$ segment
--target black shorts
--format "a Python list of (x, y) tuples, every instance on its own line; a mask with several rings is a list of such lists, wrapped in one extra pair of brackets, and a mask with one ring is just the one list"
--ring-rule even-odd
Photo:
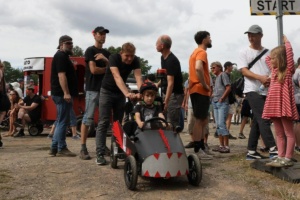
[(244, 117), (248, 117), (252, 118), (252, 114), (250, 104), (249, 106), (248, 100), (244, 99), (242, 105), (241, 111), (241, 115), (242, 119)]
[[(297, 110), (300, 117), (300, 104), (296, 104)], [(294, 122), (300, 122), (300, 119), (299, 119)]]
[(207, 119), (209, 109), (210, 105), (210, 98), (209, 96), (205, 96), (198, 93), (192, 93), (194, 94), (190, 94), (194, 116), (197, 119), (201, 119), (203, 120)]

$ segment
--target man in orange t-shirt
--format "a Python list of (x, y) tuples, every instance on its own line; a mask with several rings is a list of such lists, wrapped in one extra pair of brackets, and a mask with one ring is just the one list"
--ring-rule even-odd
[(205, 149), (204, 144), (204, 129), (208, 122), (207, 116), (210, 104), (210, 93), (211, 95), (210, 84), (209, 70), (206, 49), (212, 47), (211, 42), (210, 33), (206, 31), (200, 31), (195, 34), (194, 38), (198, 46), (194, 51), (190, 57), (189, 62), (189, 75), (190, 73), (189, 82), (189, 88), (192, 105), (195, 119), (195, 123), (193, 129), (194, 151), (198, 155), (200, 159), (212, 159), (212, 156), (206, 154), (203, 150)]

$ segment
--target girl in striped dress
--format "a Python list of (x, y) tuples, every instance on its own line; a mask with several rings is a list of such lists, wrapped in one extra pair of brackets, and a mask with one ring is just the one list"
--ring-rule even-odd
[(285, 35), (283, 38), (284, 44), (273, 49), (270, 54), (266, 59), (266, 63), (272, 72), (270, 85), (266, 101), (264, 107), (262, 118), (266, 119), (270, 119), (273, 121), (276, 135), (276, 139), (278, 148), (278, 158), (266, 164), (267, 166), (278, 167), (286, 167), (294, 165), (291, 159), (293, 155), (295, 142), (295, 136), (293, 130), (293, 120), (297, 120), (299, 118), (297, 110), (293, 91), (292, 76), (295, 71), (292, 48), (290, 43)]

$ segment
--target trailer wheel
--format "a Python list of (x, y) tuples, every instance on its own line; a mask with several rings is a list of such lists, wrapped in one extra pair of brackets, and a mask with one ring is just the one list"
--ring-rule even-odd
[(37, 126), (35, 125), (33, 125), (29, 127), (28, 131), (31, 136), (35, 136), (39, 135), (39, 130)]
[[(93, 123), (89, 126), (88, 133), (88, 137), (95, 137), (95, 124)], [(76, 133), (79, 135), (81, 135), (81, 130), (82, 118), (78, 118), (80, 119), (77, 119), (76, 124)]]
[(115, 151), (114, 151), (117, 146), (115, 141), (112, 141), (111, 143), (111, 147), (110, 160), (110, 164), (112, 168), (116, 169), (117, 167), (118, 159), (116, 155), (115, 156)]
[(188, 180), (190, 184), (195, 186), (199, 186), (200, 183), (202, 179), (202, 166), (200, 161), (197, 155), (193, 154), (192, 154), (188, 156), (188, 164), (189, 172), (187, 176)]
[(124, 175), (125, 183), (128, 189), (133, 190), (136, 188), (137, 181), (138, 177), (137, 170), (137, 166), (135, 158), (131, 155), (125, 159), (124, 171)]

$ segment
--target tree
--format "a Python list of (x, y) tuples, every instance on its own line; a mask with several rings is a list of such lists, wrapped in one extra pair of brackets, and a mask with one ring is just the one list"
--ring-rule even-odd
[(189, 77), (189, 74), (186, 72), (182, 72), (183, 84), (184, 84)]
[(5, 67), (4, 70), (5, 68), (4, 72), (6, 81), (8, 83), (17, 81), (18, 78), (23, 78), (23, 71), (19, 69), (12, 68), (10, 63), (6, 61), (3, 62), (3, 63)]
[(73, 56), (76, 57), (82, 57), (84, 55), (83, 51), (79, 46), (75, 46), (73, 49)]
[[(141, 67), (142, 75), (147, 75), (150, 70), (151, 70), (152, 66), (148, 64), (148, 60), (144, 60), (146, 59), (140, 57), (140, 61)], [(104, 48), (112, 54), (115, 54), (120, 52), (121, 51), (121, 47), (118, 47), (116, 48), (112, 46), (111, 46), (107, 48)], [(131, 73), (130, 77), (134, 76)]]
[(230, 75), (231, 80), (232, 84), (234, 82), (241, 77), (242, 77), (242, 75), (240, 71), (236, 68), (234, 68)]

